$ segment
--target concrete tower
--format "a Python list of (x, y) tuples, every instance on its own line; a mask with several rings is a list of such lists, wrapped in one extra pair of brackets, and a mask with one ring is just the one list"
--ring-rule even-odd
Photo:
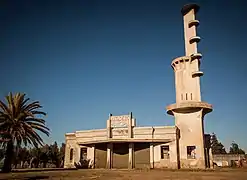
[(181, 168), (195, 167), (196, 168), (203, 168), (208, 167), (207, 162), (207, 154), (205, 150), (204, 133), (204, 124), (203, 119), (206, 114), (212, 111), (212, 105), (201, 101), (200, 78), (203, 74), (200, 70), (200, 59), (202, 58), (202, 54), (198, 52), (197, 45), (200, 41), (200, 37), (196, 34), (196, 28), (199, 24), (199, 21), (194, 18), (199, 9), (199, 6), (195, 4), (188, 4), (183, 7), (181, 11), (183, 16), (184, 28), (185, 52), (185, 56), (179, 57), (173, 60), (171, 64), (175, 74), (176, 102), (177, 103), (167, 106), (167, 113), (175, 117), (175, 125), (180, 129), (179, 148), (179, 154), (180, 164)]

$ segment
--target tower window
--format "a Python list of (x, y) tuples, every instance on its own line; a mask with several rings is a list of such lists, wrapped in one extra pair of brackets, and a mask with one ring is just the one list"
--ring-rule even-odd
[(187, 159), (196, 159), (196, 146), (187, 146)]
[(186, 100), (188, 100), (188, 97), (186, 92)]
[(192, 93), (190, 94), (191, 96), (191, 101), (192, 99)]
[(73, 149), (74, 148), (70, 149), (70, 161), (74, 160), (73, 159)]
[(169, 146), (167, 145), (165, 146), (161, 146), (161, 159), (169, 159)]
[(183, 100), (183, 94), (181, 94), (181, 100)]

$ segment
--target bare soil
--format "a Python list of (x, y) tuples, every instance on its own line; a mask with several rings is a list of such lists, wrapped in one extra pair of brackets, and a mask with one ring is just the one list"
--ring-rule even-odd
[(200, 171), (178, 170), (173, 170), (175, 171), (169, 170), (115, 170), (97, 169), (92, 170), (78, 170), (54, 171), (32, 172), (23, 172), (4, 174), (0, 174), (0, 180), (6, 179), (10, 180), (11, 179), (21, 180), (19, 179), (32, 180), (38, 179), (67, 180), (91, 180), (89, 179), (96, 180), (165, 180), (163, 179), (172, 180), (247, 180), (247, 169), (229, 169), (209, 171)]

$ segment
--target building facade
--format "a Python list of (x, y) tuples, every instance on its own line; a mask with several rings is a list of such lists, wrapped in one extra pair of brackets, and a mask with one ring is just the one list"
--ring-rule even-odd
[(171, 65), (175, 73), (176, 103), (166, 107), (168, 114), (174, 116), (175, 120), (175, 126), (141, 127), (135, 127), (136, 121), (132, 114), (117, 116), (110, 115), (107, 121), (107, 127), (104, 129), (77, 131), (73, 133), (68, 133), (65, 135), (66, 141), (65, 160), (64, 167), (74, 167), (74, 163), (78, 162), (82, 159), (90, 160), (90, 167), (93, 168), (186, 168), (205, 168), (212, 167), (210, 148), (210, 137), (204, 134), (204, 118), (206, 114), (212, 111), (212, 105), (201, 101), (200, 82), (200, 78), (203, 74), (200, 70), (200, 61), (202, 54), (197, 51), (197, 44), (201, 39), (196, 33), (196, 28), (200, 22), (194, 18), (200, 7), (195, 4), (187, 4), (182, 9), (182, 13), (184, 22), (185, 56), (179, 57), (173, 60)]

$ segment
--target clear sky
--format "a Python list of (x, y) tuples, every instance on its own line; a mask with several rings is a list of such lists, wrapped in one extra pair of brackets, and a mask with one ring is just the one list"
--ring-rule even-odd
[(1, 59), (0, 70), (1, 81), (0, 96), (4, 97), (9, 91), (18, 92), (24, 92), (33, 100), (39, 100), (48, 114), (47, 123), (51, 130), (51, 137), (45, 138), (48, 143), (55, 141), (64, 142), (64, 133), (79, 130), (98, 128), (105, 128), (109, 112), (115, 115), (127, 114), (132, 111), (137, 120), (137, 126), (168, 125), (174, 125), (174, 118), (166, 114), (165, 106), (175, 102), (174, 74), (170, 64), (173, 58), (184, 55), (183, 27), (182, 16), (180, 12), (183, 5), (189, 2), (197, 2), (201, 7), (197, 17), (200, 21), (198, 32), (202, 39), (199, 45), (199, 50), (203, 55), (201, 68), (205, 75), (201, 79), (202, 99), (214, 105), (214, 111), (205, 117), (205, 129), (208, 134), (214, 132), (227, 148), (234, 139), (243, 148), (247, 151), (246, 131), (247, 123), (246, 114), (247, 89), (246, 74), (247, 63), (246, 55), (247, 29), (245, 8), (247, 4), (244, 0), (230, 0), (226, 1), (218, 0), (191, 1), (183, 0), (110, 0), (71, 0), (49, 1), (45, 0), (35, 1), (15, 1), (1, 1), (0, 8), (0, 61)]

